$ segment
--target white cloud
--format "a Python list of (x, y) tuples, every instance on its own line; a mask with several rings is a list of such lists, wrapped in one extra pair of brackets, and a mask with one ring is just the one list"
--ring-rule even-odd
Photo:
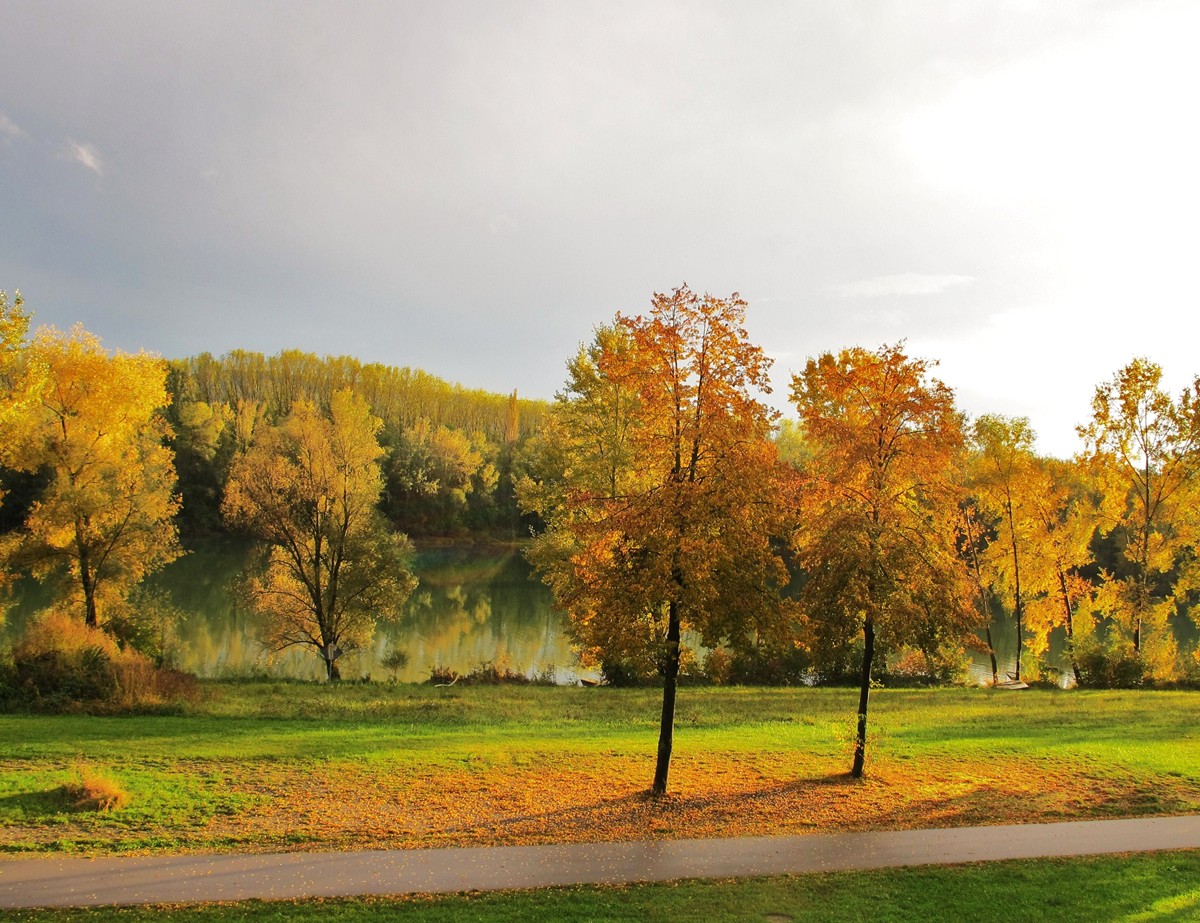
[(10, 139), (24, 137), (27, 133), (4, 114), (0, 112), (0, 136)]
[(937, 294), (954, 287), (967, 285), (974, 281), (974, 277), (962, 275), (932, 275), (913, 273), (896, 274), (833, 286), (832, 291), (837, 295), (844, 298), (870, 298), (891, 295), (914, 295)]
[(99, 153), (93, 145), (68, 140), (68, 153), (71, 159), (99, 175), (103, 175), (103, 165)]

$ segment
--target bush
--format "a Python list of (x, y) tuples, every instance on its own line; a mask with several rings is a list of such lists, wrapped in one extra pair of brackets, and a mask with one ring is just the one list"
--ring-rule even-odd
[(198, 698), (198, 684), (193, 676), (176, 671), (156, 668), (145, 656), (131, 649), (122, 650), (114, 639), (103, 631), (86, 626), (76, 618), (55, 610), (48, 610), (33, 617), (11, 651), (11, 666), (0, 673), (4, 697), (10, 706), (29, 707), (42, 711), (59, 711), (101, 707), (120, 710), (160, 707), (167, 703)]
[(456, 684), (467, 685), (554, 685), (554, 669), (550, 668), (539, 673), (532, 677), (528, 675), (491, 662), (482, 662), (467, 674), (460, 674), (443, 667), (433, 667), (428, 680), (429, 684), (447, 686)]
[(75, 778), (63, 786), (63, 792), (77, 810), (109, 811), (121, 808), (129, 801), (129, 795), (119, 781), (99, 771), (86, 766), (77, 766), (75, 770)]
[(1080, 685), (1088, 688), (1131, 689), (1141, 688), (1146, 684), (1148, 677), (1146, 664), (1131, 649), (1127, 651), (1097, 647), (1076, 653), (1080, 679)]
[(407, 651), (401, 648), (392, 648), (388, 652), (380, 661), (380, 665), (389, 671), (393, 680), (395, 680), (396, 674), (406, 668), (410, 659)]
[(182, 610), (175, 606), (166, 592), (138, 587), (129, 600), (107, 608), (104, 630), (117, 641), (122, 649), (133, 649), (150, 659), (156, 667), (171, 666), (178, 662), (180, 644), (176, 627), (184, 617)]

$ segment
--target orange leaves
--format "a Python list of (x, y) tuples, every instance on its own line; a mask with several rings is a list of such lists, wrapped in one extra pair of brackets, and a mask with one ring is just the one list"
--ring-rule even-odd
[[(813, 451), (798, 495), (802, 518), (796, 540), (797, 557), (808, 578), (802, 593), (804, 639), (819, 669), (834, 671), (859, 670), (860, 700), (853, 774), (861, 776), (866, 744), (867, 711), (876, 629), (886, 645), (912, 644), (931, 657), (958, 643), (975, 621), (964, 570), (957, 554), (954, 512), (957, 508), (956, 456), (963, 437), (951, 390), (928, 374), (930, 363), (908, 358), (897, 344), (871, 352), (857, 347), (809, 360), (803, 372), (793, 378), (792, 396)], [(851, 663), (850, 641), (861, 631), (864, 643), (861, 668)]]
[(746, 303), (735, 294), (724, 300), (681, 287), (668, 294), (654, 294), (648, 316), (619, 316), (568, 364), (569, 380), (540, 439), (539, 456), (547, 462), (540, 485), (525, 484), (522, 500), (550, 523), (530, 554), (555, 593), (557, 604), (577, 617), (576, 628), (586, 646), (630, 650), (661, 638), (666, 626), (650, 631), (672, 606), (684, 624), (710, 635), (739, 634), (778, 618), (784, 607), (775, 592), (787, 575), (770, 545), (781, 506), (775, 452), (769, 437), (775, 413), (762, 402), (770, 361), (748, 340), (744, 326)]

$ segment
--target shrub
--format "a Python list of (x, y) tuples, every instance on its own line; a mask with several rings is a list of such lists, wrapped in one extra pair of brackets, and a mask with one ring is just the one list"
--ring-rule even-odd
[(398, 648), (392, 648), (388, 652), (380, 661), (380, 665), (389, 671), (393, 680), (395, 679), (397, 673), (403, 670), (408, 664), (410, 659), (408, 653), (404, 649)]
[(158, 667), (174, 665), (178, 660), (180, 643), (176, 627), (184, 617), (184, 613), (171, 601), (167, 592), (138, 587), (129, 600), (107, 607), (104, 630), (116, 640), (122, 649), (133, 649), (149, 658)]
[(129, 795), (119, 781), (99, 771), (87, 766), (77, 766), (75, 770), (75, 778), (63, 786), (63, 792), (77, 810), (107, 811), (122, 808), (129, 800)]
[(1140, 688), (1145, 685), (1148, 678), (1146, 663), (1131, 650), (1108, 647), (1091, 647), (1076, 654), (1081, 686), (1092, 688), (1118, 688), (1131, 689)]
[(194, 677), (177, 671), (156, 668), (145, 656), (131, 649), (122, 650), (113, 638), (101, 630), (89, 627), (70, 615), (54, 610), (48, 610), (33, 617), (12, 649), (12, 663), (5, 676), (0, 675), (6, 686), (4, 698), (11, 704), (47, 711), (105, 708), (126, 710), (153, 707), (198, 697), (198, 685)]
[(498, 665), (493, 662), (484, 662), (479, 664), (468, 673), (459, 674), (447, 668), (436, 666), (432, 668), (428, 682), (433, 685), (451, 685), (455, 684), (468, 685), (554, 685), (554, 667), (544, 670), (533, 677), (509, 668), (505, 664)]

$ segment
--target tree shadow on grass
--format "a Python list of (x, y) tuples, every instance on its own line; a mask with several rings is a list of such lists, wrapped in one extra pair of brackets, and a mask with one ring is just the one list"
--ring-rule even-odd
[(544, 809), (511, 812), (491, 811), (440, 830), (441, 835), (458, 842), (622, 840), (790, 834), (989, 825), (1192, 812), (1196, 802), (1162, 791), (1149, 798), (1144, 787), (1130, 780), (1090, 790), (1042, 791), (1035, 786), (1010, 786), (995, 778), (953, 778), (942, 788), (922, 791), (903, 777), (884, 774), (855, 779), (845, 772), (813, 775), (786, 781), (700, 792), (693, 790), (656, 797), (644, 789), (631, 791), (627, 780), (611, 797), (582, 797), (572, 803), (547, 804)]

